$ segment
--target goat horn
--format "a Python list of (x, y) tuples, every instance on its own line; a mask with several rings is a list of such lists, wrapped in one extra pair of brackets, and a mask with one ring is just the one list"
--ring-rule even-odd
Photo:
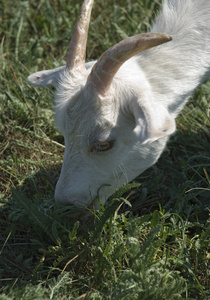
[(81, 73), (85, 71), (85, 65), (86, 49), (88, 32), (90, 20), (91, 12), (94, 0), (84, 0), (75, 26), (73, 32), (72, 37), (70, 42), (68, 56), (66, 66), (67, 70), (72, 70)]
[(168, 35), (159, 33), (148, 33), (144, 34), (141, 34), (127, 38), (123, 40), (106, 51), (101, 56), (97, 62), (92, 69), (90, 74), (88, 78), (88, 82), (92, 82), (98, 94), (105, 96), (108, 91), (112, 81), (115, 75), (123, 63), (130, 58), (138, 53), (148, 49), (159, 45), (172, 40), (172, 37)]

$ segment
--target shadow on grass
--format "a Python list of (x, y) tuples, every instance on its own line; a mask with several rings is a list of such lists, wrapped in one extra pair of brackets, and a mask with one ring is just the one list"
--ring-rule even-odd
[[(14, 189), (10, 198), (2, 198), (0, 211), (1, 225), (0, 240), (1, 244), (0, 249), (1, 275), (0, 282), (2, 290), (6, 291), (14, 285), (21, 286), (28, 282), (35, 284), (57, 276), (67, 270), (78, 279), (76, 272), (82, 276), (83, 272), (88, 272), (89, 284), (88, 289), (91, 290), (91, 268), (95, 268), (92, 261), (88, 263), (93, 253), (98, 257), (98, 247), (103, 248), (113, 233), (112, 221), (119, 217), (117, 225), (125, 236), (128, 230), (126, 223), (134, 223), (135, 218), (141, 218), (147, 223), (161, 224), (161, 216), (168, 214), (167, 220), (171, 214), (178, 215), (184, 222), (192, 224), (188, 229), (189, 234), (203, 235), (204, 227), (208, 219), (208, 208), (210, 204), (209, 176), (210, 172), (209, 141), (209, 135), (205, 133), (197, 134), (185, 134), (178, 132), (171, 139), (166, 149), (157, 164), (142, 174), (130, 185), (119, 190), (108, 200), (104, 211), (98, 212), (93, 212), (89, 219), (77, 221), (74, 216), (79, 212), (76, 208), (57, 205), (54, 201), (54, 188), (59, 175), (61, 165), (55, 165), (51, 167), (43, 168), (27, 177), (21, 187)], [(205, 275), (200, 275), (200, 281), (206, 284), (207, 280)], [(114, 251), (119, 251), (118, 246), (113, 246)], [(102, 232), (104, 232), (105, 240), (101, 240)], [(104, 251), (108, 250), (109, 241)], [(168, 242), (174, 240), (168, 237)], [(97, 277), (103, 276), (97, 273)], [(127, 204), (131, 203), (131, 207)]]

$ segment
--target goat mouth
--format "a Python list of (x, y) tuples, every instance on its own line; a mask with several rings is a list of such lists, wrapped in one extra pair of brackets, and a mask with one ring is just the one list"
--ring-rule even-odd
[(97, 195), (96, 197), (94, 197), (92, 201), (88, 205), (83, 207), (84, 210), (88, 211), (92, 211), (100, 209), (101, 206), (100, 205), (99, 199)]
[(101, 209), (101, 205), (100, 205), (98, 196), (97, 196), (95, 197), (94, 197), (92, 201), (88, 206), (84, 207), (84, 211), (78, 214), (79, 218), (86, 219), (92, 216), (90, 215), (93, 215), (94, 211), (99, 210)]
[(86, 220), (94, 214), (94, 211), (101, 210), (101, 206), (100, 201), (98, 197), (99, 196), (94, 196), (92, 200), (87, 206), (83, 206), (77, 207), (73, 204), (69, 204), (69, 202), (65, 202), (61, 203), (65, 206), (69, 206), (68, 207), (72, 208), (71, 218), (74, 220), (83, 219), (81, 220)]
[(99, 200), (98, 196), (95, 196), (92, 201), (86, 208), (86, 209), (91, 211), (94, 210), (98, 209), (100, 206)]

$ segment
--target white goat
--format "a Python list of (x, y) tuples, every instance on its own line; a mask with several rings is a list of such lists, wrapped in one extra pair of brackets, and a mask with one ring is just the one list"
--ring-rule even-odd
[[(164, 149), (170, 134), (175, 132), (175, 119), (195, 89), (209, 76), (210, 68), (210, 0), (177, 0), (163, 1), (163, 7), (152, 28), (150, 33), (134, 36), (126, 39), (111, 48), (102, 55), (97, 62), (85, 63), (86, 44), (91, 11), (94, 0), (85, 0), (82, 7), (70, 44), (69, 53), (66, 66), (55, 69), (38, 72), (29, 76), (28, 81), (32, 84), (39, 86), (54, 85), (57, 89), (55, 100), (56, 108), (56, 125), (63, 134), (65, 139), (65, 150), (63, 164), (60, 177), (57, 183), (55, 194), (56, 201), (65, 204), (71, 204), (82, 207), (92, 207), (99, 208), (97, 194), (103, 204), (113, 192), (125, 183), (129, 182), (156, 162)], [(164, 32), (167, 34), (153, 33), (155, 32)]]

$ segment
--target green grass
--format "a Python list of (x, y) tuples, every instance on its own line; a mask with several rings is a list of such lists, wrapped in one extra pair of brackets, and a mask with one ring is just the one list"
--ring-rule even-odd
[[(82, 1), (44, 0), (30, 1), (0, 0), (0, 194), (0, 299), (5, 300), (16, 299), (149, 299), (210, 299), (209, 260), (210, 256), (209, 245), (210, 226), (209, 221), (210, 187), (210, 80), (199, 88), (177, 120), (177, 132), (170, 140), (167, 148), (156, 165), (149, 169), (132, 183), (115, 194), (102, 211), (93, 213), (89, 220), (83, 221), (75, 220), (75, 209), (60, 206), (54, 203), (53, 194), (61, 166), (64, 147), (63, 138), (54, 128), (53, 113), (53, 91), (49, 89), (40, 89), (29, 86), (25, 80), (30, 73), (47, 68), (53, 68), (64, 64), (71, 32)], [(88, 42), (87, 59), (91, 60), (96, 58), (109, 47), (127, 36), (147, 31), (153, 17), (160, 5), (160, 1), (140, 0), (97, 0), (94, 6)]]

